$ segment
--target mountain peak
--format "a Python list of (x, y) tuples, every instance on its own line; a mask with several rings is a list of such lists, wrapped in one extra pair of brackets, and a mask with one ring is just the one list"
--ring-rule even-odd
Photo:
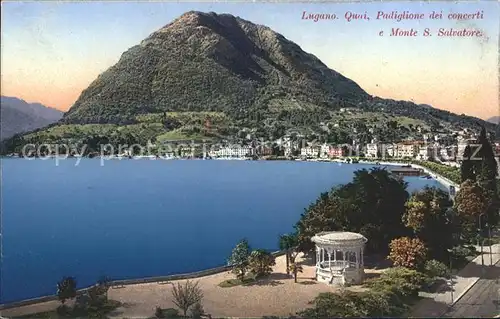
[(265, 26), (259, 25), (232, 15), (209, 12), (189, 11), (150, 35), (139, 44), (126, 51), (117, 63), (102, 74), (84, 91), (65, 116), (65, 121), (83, 123), (129, 122), (136, 114), (169, 111), (220, 111), (237, 116), (256, 108), (265, 109), (275, 100), (284, 105), (302, 103), (336, 108), (340, 99), (359, 100), (367, 97), (367, 93), (354, 82), (329, 68), (313, 55), (305, 52), (296, 44)]

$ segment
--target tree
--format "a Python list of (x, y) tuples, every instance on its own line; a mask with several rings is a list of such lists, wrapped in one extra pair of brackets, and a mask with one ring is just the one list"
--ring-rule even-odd
[(294, 276), (294, 282), (297, 283), (297, 275), (300, 271), (301, 274), (303, 271), (303, 267), (295, 262), (291, 264), (290, 263), (289, 270)]
[(294, 250), (298, 245), (298, 240), (297, 235), (298, 234), (295, 233), (291, 234), (285, 234), (280, 236), (279, 241), (279, 246), (280, 250), (285, 250), (286, 252), (286, 271), (288, 276), (289, 274), (289, 267), (291, 260), (293, 263), (292, 259), (295, 260), (296, 255), (296, 251), (294, 255), (293, 249)]
[(200, 287), (198, 281), (194, 282), (187, 280), (183, 284), (179, 282), (176, 284), (172, 284), (172, 288), (173, 302), (178, 308), (182, 310), (185, 317), (189, 308), (197, 303), (201, 303), (203, 297), (203, 293)]
[(453, 208), (453, 203), (450, 199), (448, 193), (440, 189), (433, 187), (426, 187), (423, 189), (414, 193), (406, 204), (406, 211), (403, 217), (403, 221), (406, 227), (410, 228), (413, 232), (425, 245), (429, 250), (429, 257), (440, 260), (447, 260), (448, 256), (448, 250), (457, 244), (456, 236), (459, 231)]
[(478, 156), (481, 161), (477, 161), (477, 170), (476, 174), (478, 183), (482, 188), (488, 203), (485, 213), (489, 224), (492, 225), (497, 225), (499, 221), (498, 209), (500, 208), (500, 204), (496, 179), (498, 172), (497, 164), (491, 143), (490, 142), (487, 135), (486, 129), (483, 126), (479, 138), (479, 147)]
[(57, 283), (57, 294), (58, 298), (64, 306), (66, 300), (75, 298), (77, 293), (76, 286), (76, 281), (74, 277), (63, 277), (62, 280)]
[(295, 226), (298, 236), (299, 251), (310, 252), (314, 249), (314, 245), (311, 241), (311, 237), (322, 231), (331, 231), (342, 230), (362, 233), (365, 237), (370, 238), (367, 244), (367, 251), (387, 252), (389, 242), (394, 238), (403, 236), (408, 234), (408, 230), (402, 222), (401, 217), (405, 211), (405, 204), (409, 196), (406, 190), (407, 183), (383, 169), (375, 168), (371, 170), (360, 170), (354, 173), (353, 182), (332, 189), (329, 193), (323, 193), (318, 200), (307, 209)]
[(275, 264), (275, 260), (274, 256), (270, 253), (266, 251), (261, 249), (253, 250), (248, 259), (249, 267), (252, 272), (258, 277), (268, 275), (272, 272), (272, 268)]
[(250, 247), (247, 240), (243, 238), (236, 246), (233, 250), (231, 255), (228, 261), (228, 265), (233, 267), (233, 273), (235, 273), (240, 280), (243, 280), (247, 271), (249, 259), (251, 251)]
[(440, 277), (443, 278), (448, 278), (450, 275), (450, 270), (447, 265), (439, 261), (435, 260), (428, 260), (425, 264), (424, 268), (426, 276), (427, 275), (432, 279)]
[(474, 170), (474, 163), (471, 157), (473, 155), (471, 147), (468, 144), (465, 149), (463, 154), (458, 154), (463, 156), (463, 158), (460, 169), (461, 173), (461, 181), (462, 183), (468, 180), (476, 181), (476, 178)]
[(458, 215), (461, 225), (464, 237), (470, 239), (475, 234), (475, 230), (479, 227), (479, 216), (485, 212), (489, 204), (485, 195), (483, 188), (477, 183), (467, 179), (460, 187), (460, 189), (455, 198), (454, 207)]
[(427, 254), (427, 249), (424, 244), (421, 240), (417, 238), (401, 237), (392, 240), (389, 245), (390, 249), (390, 253), (388, 257), (395, 265), (412, 269), (419, 269), (424, 264)]

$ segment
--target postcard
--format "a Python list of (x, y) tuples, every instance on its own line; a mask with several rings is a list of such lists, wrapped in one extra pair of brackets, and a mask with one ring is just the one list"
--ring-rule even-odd
[(207, 318), (494, 317), (500, 315), (500, 128), (499, 73), (500, 5), (498, 1), (219, 1), (2, 1), (0, 164), (1, 168), (0, 255), (0, 318)]

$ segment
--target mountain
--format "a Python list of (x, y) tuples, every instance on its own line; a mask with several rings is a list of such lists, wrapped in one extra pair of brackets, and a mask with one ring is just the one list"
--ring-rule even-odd
[(56, 122), (62, 118), (63, 112), (43, 105), (39, 103), (28, 103), (21, 99), (13, 97), (1, 96), (0, 101), (1, 122), (0, 139), (6, 139), (16, 134), (26, 132), (43, 127)]
[(496, 124), (500, 124), (500, 116), (495, 116), (493, 117), (492, 117), (488, 119), (487, 118), (487, 122), (493, 123)]
[[(39, 130), (23, 141), (55, 140), (87, 142), (97, 145), (97, 141), (132, 144), (152, 140), (165, 141), (195, 139), (240, 140), (257, 139), (276, 140), (286, 134), (335, 143), (370, 142), (373, 137), (388, 143), (410, 138), (422, 138), (425, 133), (450, 133), (458, 128), (478, 129), (482, 125), (492, 132), (496, 126), (479, 119), (405, 101), (399, 101), (371, 96), (352, 80), (329, 68), (315, 56), (302, 50), (299, 46), (269, 28), (231, 15), (190, 11), (154, 32), (138, 44), (124, 52), (117, 63), (98, 76), (81, 94), (59, 123), (57, 130)], [(340, 45), (332, 49), (332, 54), (343, 49)]]
[(74, 123), (103, 123), (127, 121), (137, 114), (164, 111), (221, 111), (236, 115), (258, 108), (265, 108), (274, 98), (289, 103), (300, 101), (317, 105), (332, 106), (341, 98), (365, 98), (369, 95), (354, 82), (327, 67), (316, 57), (301, 50), (299, 46), (270, 29), (227, 14), (189, 12), (154, 33), (137, 45), (131, 48), (122, 55), (118, 63), (99, 76), (81, 95), (65, 116), (64, 121)]

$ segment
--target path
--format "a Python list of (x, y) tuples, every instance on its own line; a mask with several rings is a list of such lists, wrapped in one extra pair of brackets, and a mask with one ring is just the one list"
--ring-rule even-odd
[(440, 317), (447, 313), (450, 307), (459, 301), (462, 296), (466, 295), (469, 290), (483, 277), (487, 278), (488, 272), (487, 270), (489, 265), (496, 265), (500, 259), (500, 244), (492, 245), (492, 255), (489, 254), (489, 248), (484, 249), (483, 258), (484, 256), (484, 266), (481, 265), (481, 255), (477, 257), (455, 275), (453, 279), (453, 302), (452, 299), (452, 290), (445, 286), (439, 292), (428, 295), (422, 294), (425, 298), (416, 305), (412, 310), (411, 317)]
[(491, 318), (499, 314), (500, 314), (500, 264), (498, 261), (497, 264), (488, 270), (485, 276), (478, 281), (445, 315), (445, 317), (466, 318)]

